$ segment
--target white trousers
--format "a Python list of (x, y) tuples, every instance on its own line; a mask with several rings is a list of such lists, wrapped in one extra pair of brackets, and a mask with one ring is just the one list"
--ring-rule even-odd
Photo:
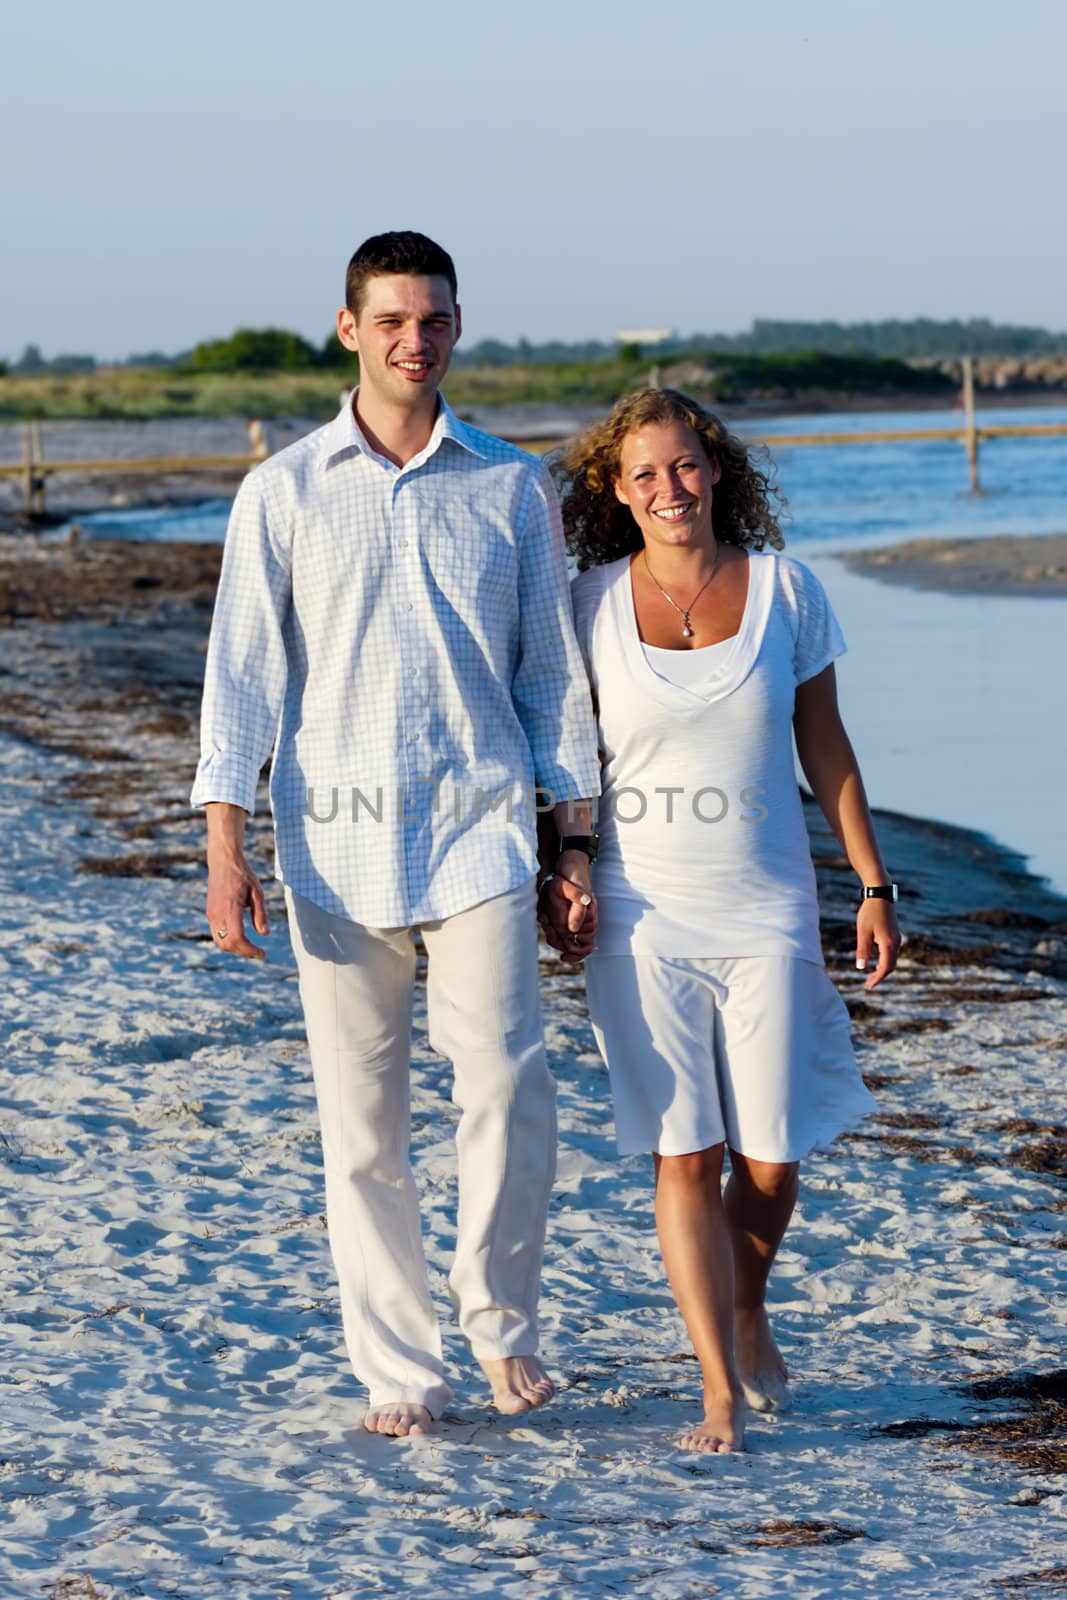
[[(339, 1284), (345, 1338), (353, 1370), (369, 1390), (372, 1407), (399, 1400), (421, 1404), (438, 1416), (453, 1394), (444, 1378), (440, 1329), (432, 1306), (409, 1152), (409, 1064), (415, 953), (411, 929), (375, 930), (332, 915), (287, 889), (286, 894), (321, 1123), (329, 1237)], [(453, 1100), (461, 1112), (457, 1138), (459, 1193), (457, 1247), (448, 1287), (460, 1325), (475, 1356), (485, 1358), (532, 1354), (538, 1349), (537, 1308), (547, 1210), (556, 1165), (555, 1085), (545, 1058), (539, 994), (534, 885), (530, 883), (421, 930), (428, 957), (427, 995), (430, 1043), (454, 1064)]]

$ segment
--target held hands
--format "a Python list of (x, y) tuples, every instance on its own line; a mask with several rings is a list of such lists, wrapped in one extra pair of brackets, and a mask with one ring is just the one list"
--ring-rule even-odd
[(568, 851), (558, 859), (552, 877), (544, 882), (538, 898), (538, 920), (545, 932), (548, 943), (559, 952), (565, 961), (575, 963), (583, 961), (594, 950), (598, 921), (596, 903), (592, 893), (588, 858), (583, 851)]
[(262, 936), (269, 934), (269, 926), (262, 887), (242, 853), (228, 851), (217, 854), (208, 853), (208, 872), (207, 918), (213, 941), (218, 949), (248, 958), (260, 960), (265, 958), (265, 950), (246, 939), (244, 929), (244, 914), (250, 909), (253, 927)]
[(895, 969), (902, 941), (893, 902), (885, 899), (869, 898), (861, 902), (857, 916), (856, 969), (864, 972), (876, 946), (877, 952), (877, 966), (867, 977), (864, 986), (867, 991), (875, 988)]

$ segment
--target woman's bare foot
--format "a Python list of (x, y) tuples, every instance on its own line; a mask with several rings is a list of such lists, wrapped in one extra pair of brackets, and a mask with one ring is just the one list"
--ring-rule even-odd
[(764, 1306), (751, 1310), (735, 1310), (734, 1325), (735, 1358), (746, 1401), (753, 1410), (760, 1412), (785, 1411), (790, 1403), (787, 1366), (778, 1348)]
[(732, 1453), (744, 1450), (744, 1400), (739, 1394), (715, 1401), (705, 1396), (705, 1417), (703, 1423), (683, 1433), (678, 1441), (679, 1448), (705, 1453)]
[(544, 1405), (554, 1397), (555, 1387), (537, 1356), (525, 1356), (478, 1360), (491, 1385), (493, 1403), (502, 1414), (515, 1415)]
[(403, 1437), (410, 1435), (423, 1435), (433, 1431), (434, 1425), (430, 1412), (424, 1406), (414, 1403), (399, 1401), (368, 1409), (363, 1420), (363, 1425), (367, 1431), (390, 1436)]

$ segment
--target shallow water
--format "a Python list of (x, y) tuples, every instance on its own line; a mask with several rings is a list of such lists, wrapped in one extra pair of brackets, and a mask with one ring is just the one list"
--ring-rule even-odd
[[(788, 497), (790, 516), (786, 531), (789, 543), (882, 544), (919, 536), (977, 537), (1001, 533), (1032, 534), (1067, 531), (1067, 437), (993, 439), (980, 447), (981, 494), (971, 494), (964, 446), (954, 441), (774, 448), (773, 434), (847, 433), (960, 427), (960, 411), (935, 412), (880, 413), (781, 419), (769, 422), (764, 436), (778, 467), (780, 485)], [(980, 424), (1067, 423), (1067, 407), (1027, 411), (1007, 408), (980, 412)]]
[(1030, 868), (1067, 892), (1067, 830), (1064, 826), (1067, 762), (1062, 682), (1067, 621), (1067, 598), (995, 598), (914, 591), (853, 574), (832, 557), (818, 556), (808, 562), (826, 586), (851, 649), (838, 665), (839, 694), (845, 721), (858, 755), (872, 805), (912, 815), (939, 819), (986, 832), (1028, 855)]

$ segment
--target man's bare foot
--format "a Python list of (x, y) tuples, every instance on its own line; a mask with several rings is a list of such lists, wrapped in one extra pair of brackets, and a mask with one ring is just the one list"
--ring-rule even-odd
[(398, 1437), (413, 1435), (423, 1435), (433, 1431), (434, 1425), (430, 1412), (424, 1406), (414, 1403), (399, 1401), (368, 1409), (363, 1420), (363, 1425), (369, 1432)]
[(735, 1357), (745, 1399), (751, 1408), (758, 1412), (785, 1411), (790, 1403), (787, 1367), (774, 1338), (765, 1309), (762, 1305), (751, 1311), (735, 1311), (734, 1324)]
[(515, 1415), (544, 1405), (554, 1397), (555, 1388), (537, 1355), (494, 1359), (478, 1359), (491, 1385), (493, 1403), (502, 1414)]
[(727, 1397), (720, 1401), (713, 1401), (705, 1396), (705, 1417), (703, 1423), (683, 1433), (678, 1441), (679, 1448), (704, 1453), (732, 1453), (744, 1450), (744, 1401), (741, 1395)]

